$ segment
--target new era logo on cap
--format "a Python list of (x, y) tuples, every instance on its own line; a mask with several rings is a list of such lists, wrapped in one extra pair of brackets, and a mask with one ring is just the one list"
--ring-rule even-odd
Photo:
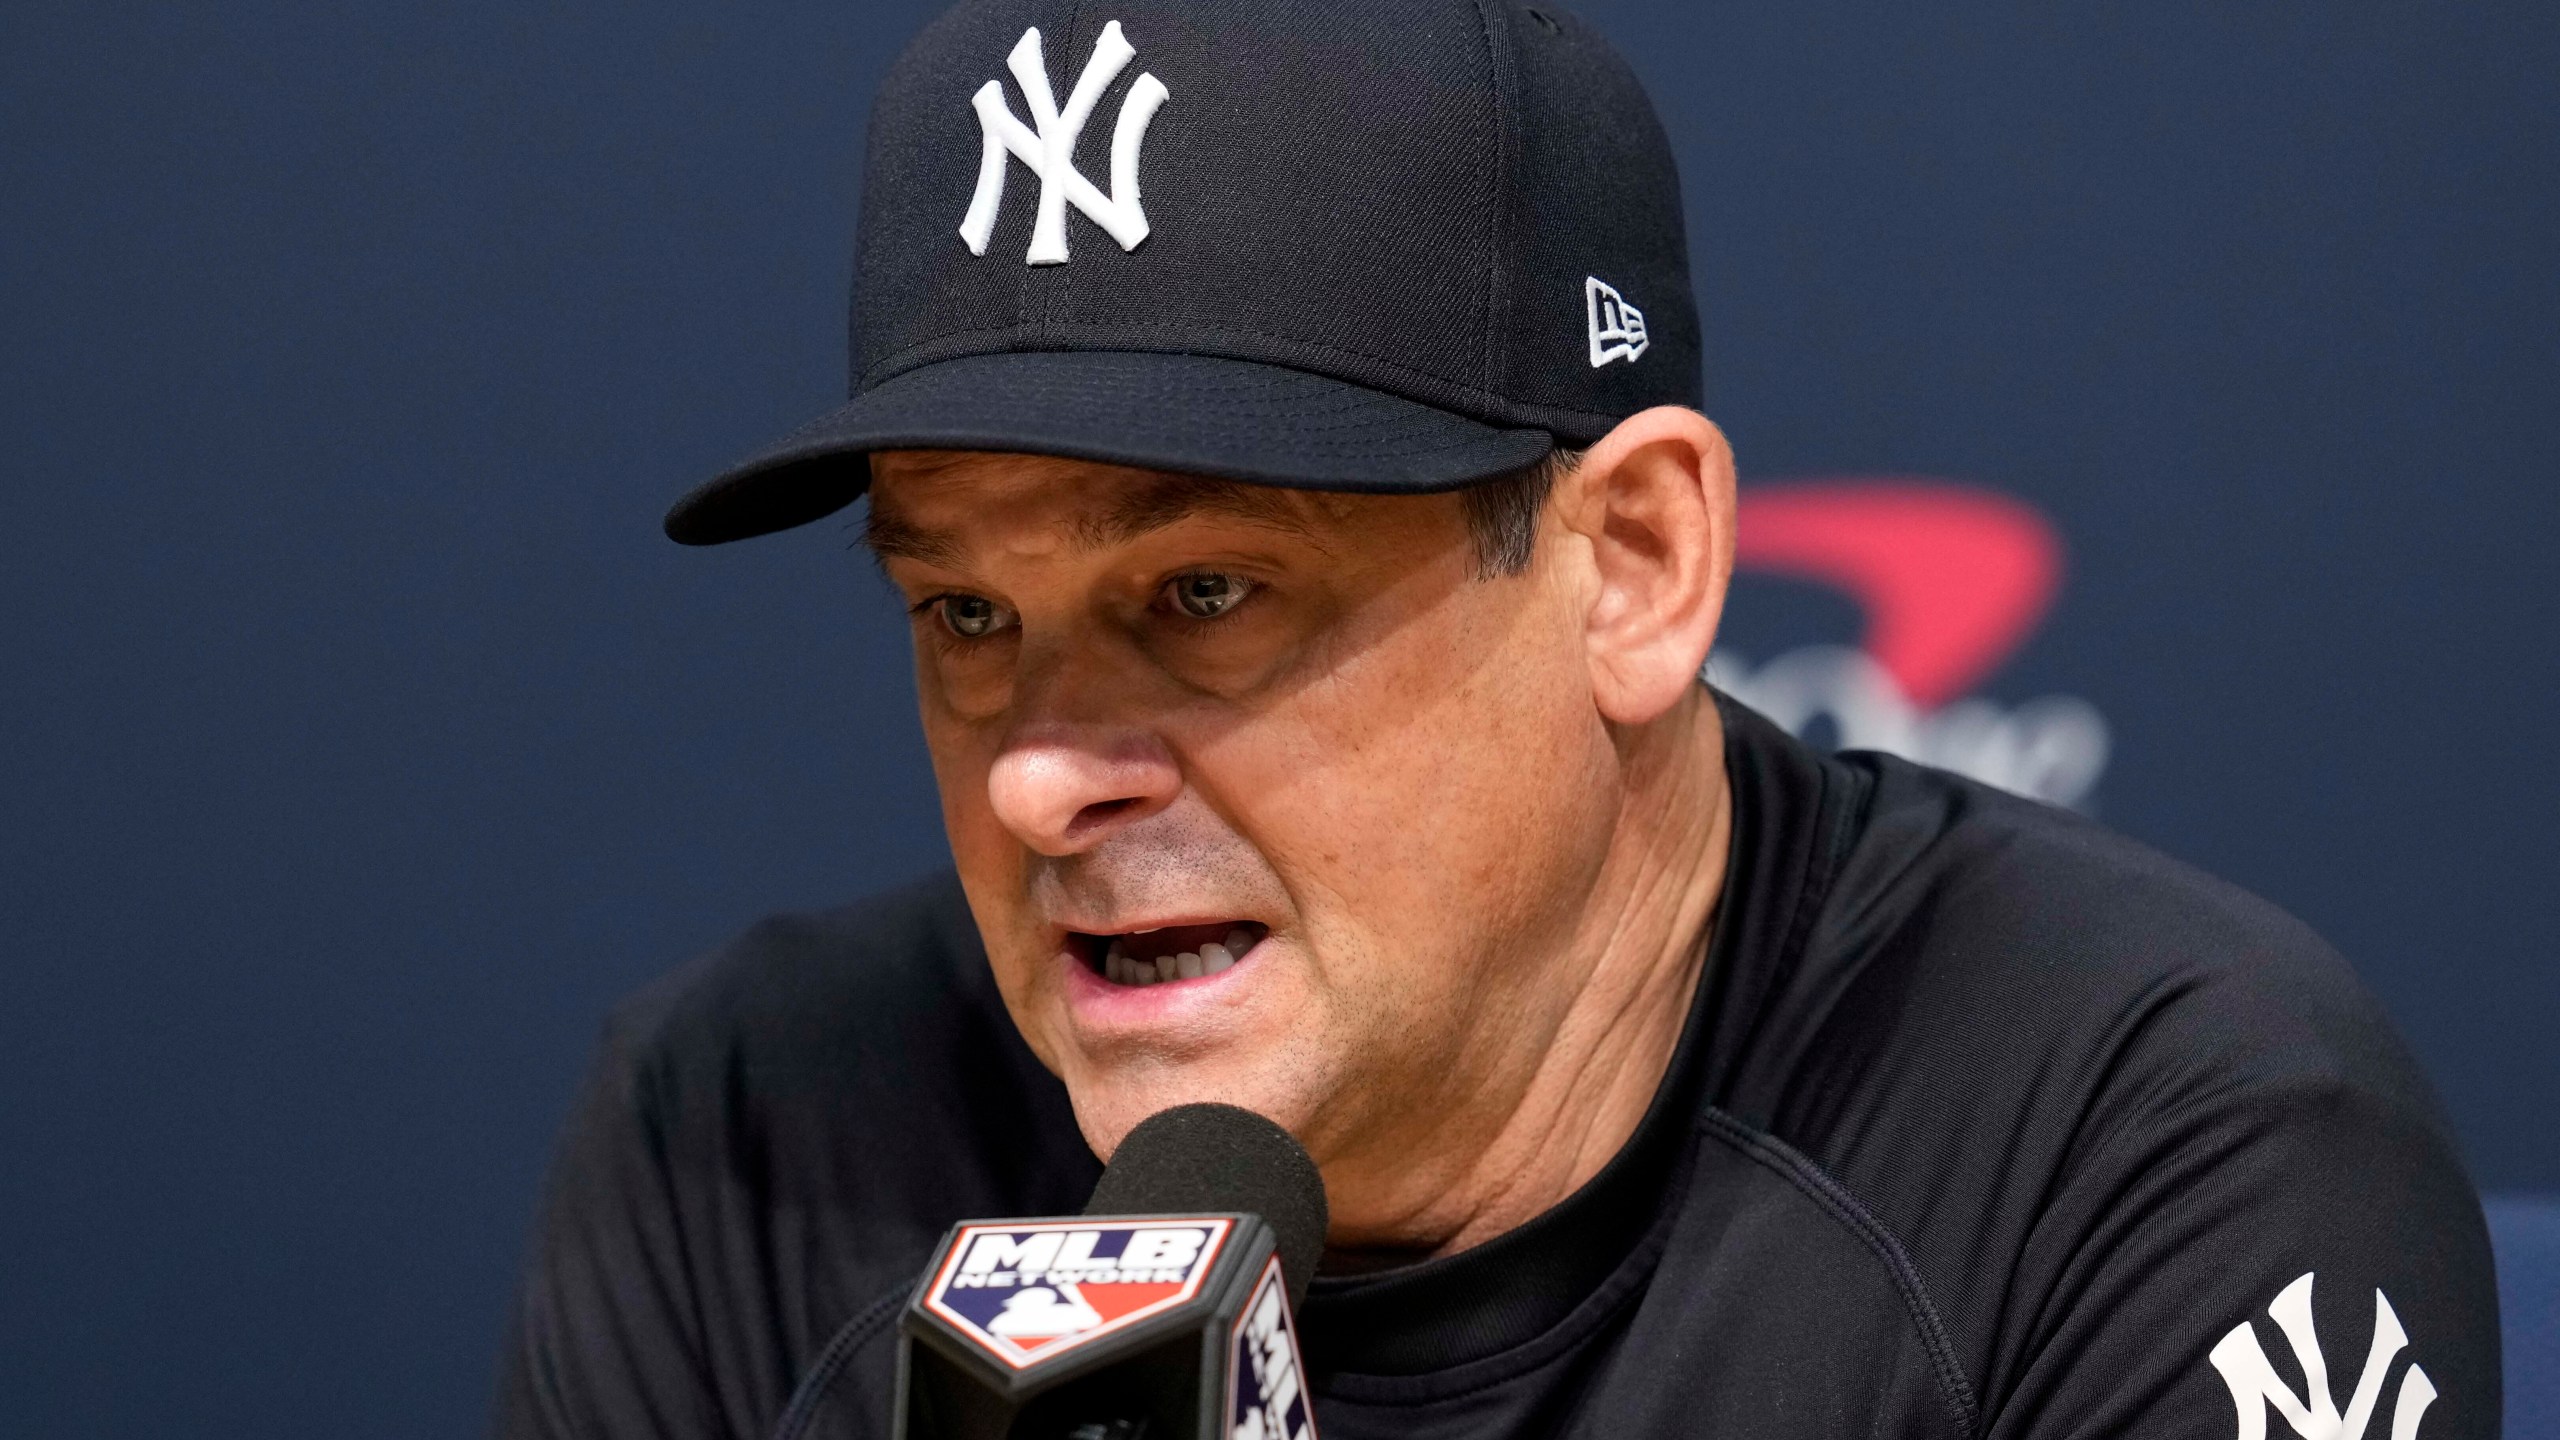
[(1234, 1224), (1226, 1218), (980, 1224), (962, 1227), (926, 1291), (924, 1305), (996, 1359), (1017, 1370), (1123, 1329), (1195, 1297)]
[(1595, 277), (1586, 277), (1585, 288), (1590, 363), (1594, 370), (1616, 360), (1636, 361), (1648, 347), (1649, 340), (1642, 311), (1625, 300), (1617, 290)]

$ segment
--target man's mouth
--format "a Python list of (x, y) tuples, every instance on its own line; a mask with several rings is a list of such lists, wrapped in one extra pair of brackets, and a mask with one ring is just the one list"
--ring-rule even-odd
[(1253, 921), (1231, 920), (1114, 934), (1069, 933), (1068, 945), (1087, 969), (1116, 985), (1139, 987), (1217, 975), (1239, 962), (1268, 932), (1268, 927)]

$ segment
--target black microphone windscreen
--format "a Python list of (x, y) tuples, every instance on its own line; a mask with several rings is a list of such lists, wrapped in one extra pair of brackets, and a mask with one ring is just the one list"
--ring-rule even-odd
[(1259, 1215), (1276, 1232), (1278, 1252), (1293, 1308), (1301, 1303), (1323, 1248), (1330, 1218), (1322, 1178), (1310, 1157), (1287, 1131), (1259, 1114), (1229, 1104), (1195, 1103), (1164, 1110), (1139, 1123), (1120, 1143), (1084, 1211), (1090, 1215), (1133, 1215), (1157, 1213), (1241, 1212)]

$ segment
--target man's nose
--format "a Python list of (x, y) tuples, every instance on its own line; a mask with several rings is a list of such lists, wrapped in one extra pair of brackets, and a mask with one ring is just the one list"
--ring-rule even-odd
[(1047, 856), (1064, 856), (1090, 849), (1117, 831), (1164, 808), (1178, 795), (1182, 778), (1170, 752), (1156, 735), (1133, 728), (1052, 722), (1012, 738), (995, 761), (988, 780), (990, 800), (1000, 821), (1029, 847)]

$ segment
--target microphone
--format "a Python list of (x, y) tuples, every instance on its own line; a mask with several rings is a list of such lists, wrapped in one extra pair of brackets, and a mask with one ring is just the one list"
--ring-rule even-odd
[(1178, 1106), (1150, 1117), (1127, 1134), (1080, 1217), (962, 1222), (942, 1241), (905, 1315), (898, 1344), (894, 1434), (902, 1440), (1315, 1440), (1293, 1319), (1323, 1247), (1329, 1217), (1321, 1176), (1304, 1150), (1281, 1126), (1239, 1107), (1206, 1103)]

